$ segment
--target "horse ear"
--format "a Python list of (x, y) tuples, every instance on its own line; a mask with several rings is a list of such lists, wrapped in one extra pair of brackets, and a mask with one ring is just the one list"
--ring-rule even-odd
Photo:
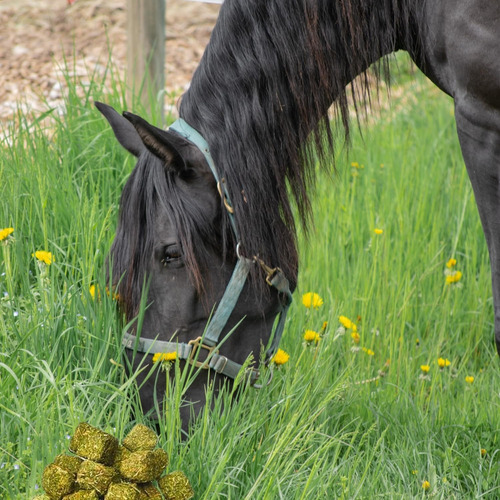
[(138, 133), (132, 124), (121, 115), (112, 107), (103, 103), (96, 101), (94, 104), (107, 120), (111, 126), (118, 142), (127, 150), (135, 156), (138, 157), (144, 149), (144, 145)]
[(164, 161), (166, 165), (173, 166), (182, 170), (185, 166), (184, 160), (179, 152), (179, 141), (171, 134), (150, 124), (142, 118), (129, 112), (124, 112), (123, 115), (133, 126), (137, 132), (145, 147), (156, 156)]

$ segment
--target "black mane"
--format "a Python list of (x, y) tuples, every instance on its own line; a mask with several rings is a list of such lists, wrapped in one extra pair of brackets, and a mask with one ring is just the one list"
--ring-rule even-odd
[[(209, 144), (220, 175), (227, 181), (244, 252), (249, 255), (259, 254), (270, 266), (279, 265), (292, 281), (297, 273), (296, 233), (291, 200), (296, 202), (302, 222), (307, 227), (310, 211), (309, 193), (314, 181), (316, 160), (333, 152), (333, 142), (328, 120), (328, 111), (332, 103), (340, 116), (347, 136), (349, 128), (345, 86), (382, 56), (402, 47), (409, 49), (415, 45), (414, 34), (408, 30), (412, 13), (407, 0), (226, 0), (203, 57), (181, 102), (180, 115), (203, 135)], [(353, 92), (354, 102), (368, 94), (368, 81), (365, 77)]]

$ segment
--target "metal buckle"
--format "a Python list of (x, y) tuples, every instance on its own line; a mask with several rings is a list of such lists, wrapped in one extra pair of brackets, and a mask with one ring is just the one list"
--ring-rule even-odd
[(259, 264), (266, 275), (265, 279), (266, 283), (270, 286), (274, 286), (272, 282), (272, 281), (278, 273), (282, 272), (280, 268), (278, 267), (272, 268), (266, 264), (265, 264), (263, 260), (256, 256), (254, 256), (254, 261), (255, 261)]
[[(211, 355), (215, 350), (215, 346), (210, 347), (202, 343), (202, 336), (188, 342), (192, 347), (190, 354), (186, 361), (190, 364), (194, 364), (195, 368), (209, 369), (209, 359)], [(199, 353), (199, 349), (204, 349), (208, 351), (208, 355), (206, 361), (198, 361), (197, 357)], [(218, 351), (215, 352), (218, 353)]]
[(279, 267), (275, 267), (277, 268), (272, 269), (270, 273), (267, 275), (265, 279), (267, 284), (270, 286), (274, 286), (272, 282), (277, 274), (282, 271), (281, 270)]
[(219, 194), (223, 201), (224, 205), (226, 209), (230, 214), (234, 214), (234, 210), (232, 206), (230, 205), (225, 189), (223, 193), (223, 189), (222, 184), (226, 183), (224, 178), (221, 179), (221, 180), (217, 182), (217, 187)]
[[(227, 356), (219, 355), (217, 363), (213, 366), (213, 368), (216, 372), (220, 374), (224, 374), (224, 370), (226, 367), (228, 360)], [(221, 363), (223, 363), (222, 365), (221, 367)]]

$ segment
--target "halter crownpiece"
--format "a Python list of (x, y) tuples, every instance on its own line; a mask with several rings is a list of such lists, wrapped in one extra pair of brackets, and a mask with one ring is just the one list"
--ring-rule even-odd
[(234, 212), (226, 186), (224, 179), (220, 179), (212, 156), (208, 144), (201, 134), (184, 120), (180, 118), (170, 125), (169, 129), (174, 131), (195, 145), (203, 154), (215, 179), (219, 193), (229, 214), (233, 232), (237, 241), (239, 241), (239, 236), (233, 215)]
[[(124, 334), (123, 342), (124, 346), (137, 351), (150, 354), (166, 352), (176, 352), (179, 359), (183, 359), (199, 368), (210, 369), (229, 377), (235, 379), (243, 366), (218, 353), (217, 346), (221, 334), (229, 318), (235, 307), (252, 266), (258, 263), (266, 275), (266, 282), (277, 290), (281, 300), (281, 308), (277, 325), (272, 336), (271, 344), (266, 354), (266, 363), (268, 363), (278, 348), (284, 328), (286, 316), (292, 300), (289, 282), (279, 267), (271, 268), (256, 256), (251, 259), (241, 255), (240, 250), (239, 236), (234, 217), (234, 212), (224, 179), (220, 179), (207, 142), (199, 132), (192, 127), (180, 117), (169, 128), (195, 145), (203, 154), (216, 181), (218, 190), (229, 216), (233, 232), (237, 242), (237, 263), (230, 280), (220, 301), (206, 328), (203, 336), (185, 343), (160, 341), (159, 340), (139, 338), (128, 333)], [(245, 373), (253, 386), (259, 376), (259, 371), (252, 368)], [(198, 355), (201, 349), (208, 351), (208, 355), (205, 362), (198, 361)]]

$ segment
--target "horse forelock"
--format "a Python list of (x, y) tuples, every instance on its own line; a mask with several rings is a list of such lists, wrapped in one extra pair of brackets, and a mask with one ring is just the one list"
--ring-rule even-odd
[(119, 297), (120, 305), (129, 321), (138, 313), (142, 295), (149, 278), (148, 274), (153, 264), (155, 244), (158, 240), (159, 217), (168, 217), (175, 230), (183, 252), (183, 258), (193, 284), (201, 297), (207, 284), (204, 278), (204, 270), (208, 264), (211, 250), (220, 246), (220, 222), (208, 219), (207, 213), (175, 179), (177, 173), (166, 170), (162, 161), (147, 151), (141, 155), (122, 192), (118, 228), (108, 259), (108, 272), (115, 290)]
[[(412, 44), (408, 27), (416, 2), (405, 0), (342, 1), (322, 0), (227, 0), (221, 7), (220, 15), (200, 64), (180, 105), (180, 115), (203, 134), (209, 145), (220, 175), (225, 178), (235, 211), (235, 216), (243, 246), (248, 253), (259, 254), (271, 265), (279, 265), (293, 281), (297, 275), (296, 232), (293, 203), (297, 205), (300, 218), (306, 230), (310, 224), (311, 205), (310, 200), (318, 158), (323, 166), (333, 166), (333, 133), (330, 128), (328, 112), (332, 103), (340, 118), (347, 139), (349, 132), (348, 100), (345, 86), (361, 73), (376, 59), (375, 54), (388, 54), (400, 46)], [(362, 102), (369, 102), (370, 81), (366, 77), (360, 79), (352, 91), (355, 108)]]

